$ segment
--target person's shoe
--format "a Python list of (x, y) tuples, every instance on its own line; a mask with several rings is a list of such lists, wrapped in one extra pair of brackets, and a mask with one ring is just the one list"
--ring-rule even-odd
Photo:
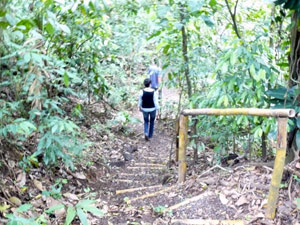
[(145, 140), (148, 141), (149, 141), (149, 138), (146, 134), (145, 136)]

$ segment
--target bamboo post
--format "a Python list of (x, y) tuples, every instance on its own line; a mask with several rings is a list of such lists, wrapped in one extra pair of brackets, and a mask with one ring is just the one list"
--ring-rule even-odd
[(273, 171), (271, 183), (269, 191), (268, 201), (266, 213), (266, 217), (272, 219), (275, 217), (275, 213), (279, 192), (279, 190), (281, 182), (284, 166), (286, 153), (287, 137), (287, 125), (288, 119), (287, 117), (281, 118), (283, 117), (279, 117), (278, 120), (277, 142), (276, 151), (276, 156), (274, 164), (274, 169)]
[(179, 122), (180, 116), (179, 119), (176, 120), (175, 128), (176, 132), (176, 137), (175, 141), (176, 145), (175, 149), (176, 147), (175, 154), (175, 159), (176, 163), (178, 160), (179, 144)]
[(178, 178), (178, 182), (181, 183), (185, 181), (187, 168), (186, 157), (186, 147), (187, 143), (188, 121), (188, 117), (186, 116), (180, 115), (179, 126), (179, 144), (178, 157), (179, 165)]

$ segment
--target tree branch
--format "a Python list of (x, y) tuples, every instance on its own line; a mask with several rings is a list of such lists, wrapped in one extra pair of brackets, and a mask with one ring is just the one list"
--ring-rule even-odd
[(238, 38), (241, 39), (240, 33), (239, 33), (236, 21), (236, 15), (238, 2), (239, 0), (236, 1), (234, 8), (234, 12), (233, 13), (229, 5), (228, 0), (225, 0), (225, 2), (231, 17), (232, 18), (233, 28)]

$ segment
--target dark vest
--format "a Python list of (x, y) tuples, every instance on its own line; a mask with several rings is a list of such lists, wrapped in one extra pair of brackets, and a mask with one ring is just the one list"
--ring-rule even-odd
[(154, 94), (154, 91), (150, 92), (143, 90), (142, 103), (142, 107), (145, 108), (154, 108), (155, 106), (153, 98)]

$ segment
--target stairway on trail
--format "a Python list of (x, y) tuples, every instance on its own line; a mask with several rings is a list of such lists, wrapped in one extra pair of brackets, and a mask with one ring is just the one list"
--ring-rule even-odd
[[(155, 126), (154, 137), (149, 141), (144, 140), (142, 133), (143, 129), (143, 123), (138, 123), (134, 129), (136, 133), (141, 133), (141, 135), (130, 138), (136, 144), (135, 151), (131, 152), (129, 159), (124, 161), (120, 164), (112, 167), (112, 182), (108, 187), (110, 192), (109, 199), (109, 215), (102, 220), (100, 224), (111, 224), (115, 225), (132, 224), (132, 225), (161, 224), (245, 224), (241, 221), (232, 221), (228, 218), (234, 218), (235, 214), (232, 209), (225, 206), (220, 201), (219, 195), (207, 189), (207, 185), (196, 180), (191, 179), (183, 185), (177, 184), (177, 167), (174, 165), (169, 168), (167, 167), (172, 141), (173, 134), (165, 123), (156, 121)], [(178, 92), (165, 88), (163, 92), (163, 105), (172, 106), (178, 101)], [(142, 121), (142, 113), (135, 111), (132, 115)], [(168, 113), (173, 111), (172, 107), (164, 110), (168, 117)], [(220, 223), (220, 219), (224, 221)]]
[[(176, 178), (177, 170), (174, 168), (169, 169), (167, 166), (171, 144), (171, 135), (166, 132), (160, 127), (155, 131), (155, 135), (151, 141), (145, 141), (141, 136), (138, 142), (137, 150), (132, 155), (132, 159), (117, 167), (113, 167), (113, 178), (114, 184), (110, 189), (113, 193), (110, 199), (110, 204), (119, 208), (107, 218), (107, 224), (196, 224), (219, 224), (218, 221), (212, 220), (203, 220), (204, 219), (215, 218), (227, 220), (228, 215), (233, 215), (232, 209), (226, 207), (221, 204), (215, 204), (220, 202), (218, 195), (209, 191), (205, 191), (207, 186), (203, 184), (186, 183), (184, 186), (176, 183)], [(219, 205), (219, 208), (215, 208), (215, 205)], [(244, 224), (238, 222), (233, 224)], [(200, 217), (201, 220), (194, 220)], [(202, 217), (204, 213), (207, 217)], [(197, 188), (193, 189), (194, 184)], [(167, 179), (172, 177), (171, 181)]]

